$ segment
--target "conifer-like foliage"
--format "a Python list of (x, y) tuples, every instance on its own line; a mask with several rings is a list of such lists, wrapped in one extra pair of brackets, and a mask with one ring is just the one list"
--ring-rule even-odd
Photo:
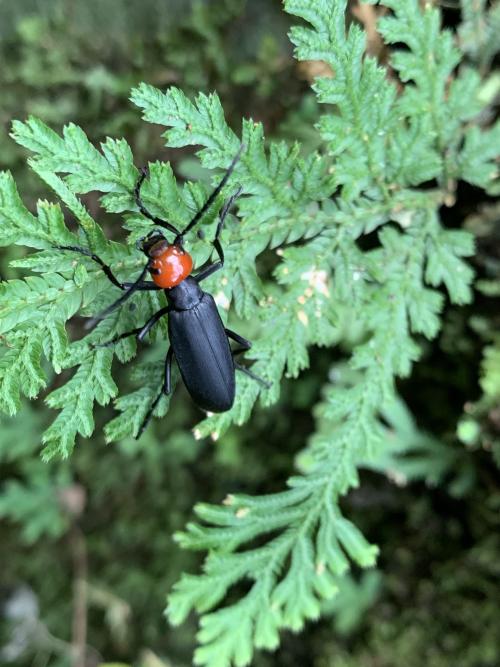
[[(299, 470), (282, 491), (266, 496), (228, 495), (221, 505), (196, 505), (198, 519), (175, 537), (182, 547), (208, 552), (200, 574), (184, 574), (169, 596), (169, 621), (180, 624), (193, 609), (201, 615), (195, 663), (212, 667), (249, 665), (255, 648), (276, 649), (282, 629), (300, 630), (306, 621), (319, 618), (324, 600), (336, 595), (338, 579), (353, 565), (373, 567), (378, 550), (341, 511), (340, 498), (358, 482), (358, 467), (383, 457), (387, 444), (386, 411), (395, 403), (397, 378), (407, 376), (420, 355), (420, 342), (437, 336), (445, 298), (458, 305), (470, 302), (472, 271), (465, 260), (474, 250), (471, 234), (441, 225), (440, 207), (450, 205), (459, 178), (494, 194), (500, 189), (497, 168), (500, 124), (490, 125), (480, 75), (470, 67), (455, 35), (441, 28), (439, 8), (413, 0), (387, 0), (377, 27), (386, 45), (399, 44), (390, 55), (390, 71), (365, 54), (365, 33), (356, 23), (346, 27), (346, 0), (285, 0), (285, 10), (298, 19), (290, 34), (298, 60), (323, 60), (332, 72), (317, 79), (313, 87), (325, 111), (317, 127), (323, 142), (320, 152), (304, 156), (300, 145), (265, 141), (262, 125), (245, 118), (241, 130), (229, 128), (217, 94), (201, 94), (193, 101), (175, 87), (163, 92), (145, 83), (132, 92), (132, 101), (142, 110), (144, 121), (164, 126), (167, 147), (201, 146), (197, 154), (206, 169), (226, 169), (242, 141), (246, 149), (224, 194), (241, 184), (243, 194), (225, 232), (226, 266), (211, 279), (209, 289), (241, 318), (252, 321), (255, 343), (246, 357), (254, 360), (253, 370), (272, 384), (270, 391), (240, 376), (235, 406), (227, 413), (207, 417), (196, 427), (196, 436), (221, 437), (232, 423), (245, 424), (258, 398), (265, 406), (278, 400), (282, 376), (295, 377), (308, 366), (308, 350), (312, 345), (333, 346), (358, 334), (348, 365), (353, 372), (351, 381), (339, 382), (334, 372), (316, 411), (316, 430), (299, 460)], [(69, 455), (78, 434), (87, 438), (94, 432), (94, 407), (114, 400), (118, 415), (105, 426), (109, 442), (135, 433), (160, 385), (162, 368), (138, 357), (130, 364), (137, 390), (121, 396), (112, 376), (113, 358), (128, 363), (137, 353), (135, 341), (127, 340), (110, 349), (93, 346), (141, 324), (162, 305), (163, 296), (141, 293), (134, 298), (134, 310), (124, 306), (79, 340), (69, 340), (65, 325), (73, 315), (93, 316), (118, 296), (94, 262), (53, 248), (57, 245), (84, 245), (107, 261), (121, 279), (136, 278), (145, 261), (134, 243), (152, 227), (134, 206), (133, 190), (138, 174), (127, 142), (109, 138), (97, 149), (78, 126), (68, 125), (60, 135), (32, 117), (13, 126), (13, 138), (32, 152), (30, 167), (55, 191), (60, 203), (39, 202), (35, 215), (25, 207), (9, 172), (0, 176), (0, 243), (25, 245), (35, 251), (13, 265), (31, 271), (27, 278), (0, 284), (0, 319), (2, 354), (0, 361), (0, 406), (11, 415), (17, 411), (22, 394), (32, 399), (48, 384), (48, 361), (56, 373), (73, 368), (72, 375), (48, 395), (47, 403), (59, 412), (44, 436), (44, 456)], [(178, 184), (168, 163), (153, 163), (143, 189), (144, 202), (155, 213), (182, 227), (208, 198), (209, 188), (196, 183)], [(103, 209), (125, 221), (127, 244), (108, 241), (77, 195), (99, 190)], [(204, 217), (205, 241), (194, 235), (187, 241), (198, 265), (207, 258), (222, 195)], [(258, 256), (276, 248), (279, 260), (270, 281), (258, 279)], [(77, 233), (66, 227), (61, 203), (79, 224)], [(164, 321), (149, 338), (164, 346), (166, 331)], [(169, 403), (164, 399), (157, 416), (165, 416)]]

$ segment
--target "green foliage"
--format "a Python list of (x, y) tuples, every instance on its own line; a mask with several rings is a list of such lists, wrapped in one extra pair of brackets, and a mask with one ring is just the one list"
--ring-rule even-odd
[(484, 358), (482, 366), (482, 374), (481, 385), (484, 392), (487, 397), (494, 400), (500, 396), (500, 341), (496, 339), (495, 344), (486, 347), (484, 353)]
[(58, 538), (68, 529), (68, 516), (64, 514), (59, 495), (68, 484), (70, 479), (69, 469), (62, 465), (55, 475), (35, 454), (38, 447), (38, 435), (41, 425), (41, 420), (29, 406), (24, 405), (17, 419), (1, 416), (0, 459), (0, 466), (18, 464), (19, 470), (18, 479), (11, 479), (2, 486), (0, 497), (0, 518), (22, 525), (21, 539), (24, 543), (31, 544), (43, 537)]
[[(41, 4), (28, 0), (21, 0), (14, 5), (4, 3), (0, 10), (0, 40), (2, 101), (1, 108), (5, 121), (33, 114), (52, 124), (62, 124), (70, 120), (85, 127), (91, 136), (126, 133), (132, 136), (142, 160), (161, 150), (161, 144), (145, 126), (137, 123), (137, 117), (126, 103), (130, 87), (147, 78), (163, 86), (182, 79), (184, 88), (192, 92), (216, 86), (226, 90), (228, 83), (246, 86), (262, 85), (262, 98), (252, 98), (256, 108), (265, 107), (269, 97), (279, 90), (280, 82), (287, 75), (281, 71), (291, 61), (283, 56), (287, 49), (286, 28), (279, 6), (272, 6), (264, 0), (214, 0), (209, 4), (195, 0), (147, 0), (139, 7), (122, 0), (110, 0), (105, 3), (95, 0), (73, 6), (62, 0), (48, 0)], [(40, 192), (40, 185), (21, 168), (25, 158), (22, 152), (4, 134), (0, 139), (2, 163), (17, 171), (16, 180), (26, 182), (33, 197)], [(264, 20), (248, 31), (241, 17), (256, 10)], [(239, 69), (248, 72), (244, 82), (238, 83)]]
[(466, 225), (477, 237), (482, 249), (478, 259), (484, 277), (477, 282), (477, 288), (489, 306), (485, 313), (476, 313), (470, 320), (470, 324), (482, 342), (481, 361), (478, 371), (479, 383), (482, 393), (479, 399), (466, 403), (464, 413), (457, 426), (457, 437), (471, 450), (482, 448), (491, 451), (494, 460), (500, 468), (500, 440), (498, 436), (497, 419), (498, 406), (500, 399), (500, 338), (497, 332), (499, 323), (496, 301), (500, 292), (500, 264), (496, 256), (500, 207), (496, 203), (486, 205), (467, 219)]
[(355, 580), (350, 574), (339, 579), (339, 590), (335, 597), (323, 605), (323, 614), (335, 614), (334, 621), (335, 631), (345, 636), (349, 634), (358, 627), (363, 616), (368, 609), (372, 608), (380, 592), (382, 581), (381, 573), (376, 570), (370, 570), (362, 573), (360, 580)]
[(458, 31), (461, 49), (485, 71), (500, 48), (500, 41), (497, 36), (500, 28), (500, 5), (494, 1), (489, 8), (485, 0), (461, 0), (462, 16), (462, 22)]
[[(207, 417), (196, 429), (196, 435), (221, 438), (232, 424), (245, 424), (259, 396), (264, 407), (278, 402), (283, 376), (295, 378), (308, 367), (310, 347), (346, 345), (353, 381), (340, 382), (335, 367), (315, 410), (316, 428), (299, 460), (300, 473), (289, 479), (285, 490), (263, 495), (229, 494), (221, 505), (200, 502), (195, 508), (198, 519), (175, 537), (183, 548), (208, 552), (200, 574), (183, 574), (169, 595), (168, 614), (172, 624), (181, 623), (194, 608), (201, 616), (195, 663), (212, 667), (249, 665), (255, 648), (276, 649), (283, 629), (298, 631), (321, 615), (325, 599), (333, 599), (352, 565), (373, 567), (378, 552), (339, 505), (341, 497), (358, 484), (358, 470), (365, 466), (437, 484), (456, 463), (455, 451), (421, 434), (396, 400), (396, 381), (409, 376), (424, 344), (439, 333), (445, 294), (454, 305), (470, 303), (473, 273), (465, 258), (474, 253), (472, 234), (443, 226), (439, 208), (451, 204), (458, 178), (494, 194), (498, 189), (499, 124), (483, 127), (489, 108), (481, 99), (481, 75), (462, 64), (465, 55), (455, 44), (451, 32), (441, 29), (439, 9), (413, 0), (384, 0), (392, 14), (378, 21), (385, 44), (404, 44), (407, 49), (391, 51), (391, 67), (400, 79), (401, 91), (374, 59), (365, 55), (365, 35), (356, 23), (345, 29), (346, 1), (287, 0), (286, 12), (307, 22), (289, 33), (299, 60), (324, 60), (335, 75), (316, 78), (314, 89), (321, 104), (330, 105), (318, 124), (323, 150), (306, 154), (299, 144), (265, 140), (262, 123), (244, 119), (241, 132), (232, 131), (217, 94), (199, 94), (193, 102), (177, 87), (164, 92), (146, 83), (134, 89), (131, 96), (147, 122), (164, 126), (167, 147), (202, 146), (197, 154), (206, 169), (226, 169), (242, 141), (246, 147), (224, 196), (240, 183), (244, 192), (238, 203), (239, 222), (230, 221), (225, 232), (226, 265), (208, 285), (218, 299), (253, 327), (256, 342), (246, 358), (254, 360), (253, 369), (273, 385), (266, 391), (247, 378), (238, 378), (237, 398), (231, 411)], [(3, 283), (0, 289), (0, 311), (4, 350), (0, 363), (0, 405), (14, 415), (23, 394), (32, 398), (47, 384), (47, 374), (75, 368), (73, 376), (47, 396), (47, 404), (62, 411), (45, 432), (45, 457), (70, 454), (78, 434), (89, 438), (94, 431), (94, 404), (107, 405), (118, 393), (112, 361), (127, 362), (136, 354), (135, 342), (125, 342), (109, 350), (93, 346), (141, 324), (163, 304), (163, 297), (136, 295), (133, 309), (121, 308), (81, 340), (69, 340), (64, 325), (76, 313), (91, 317), (115, 299), (115, 292), (92, 260), (53, 250), (55, 245), (83, 244), (107, 261), (120, 278), (137, 276), (142, 260), (133, 243), (152, 227), (135, 209), (133, 190), (138, 174), (128, 142), (109, 138), (97, 149), (78, 125), (68, 124), (60, 135), (34, 117), (13, 126), (13, 139), (34, 153), (29, 165), (55, 192), (80, 225), (77, 233), (66, 228), (60, 206), (41, 201), (34, 216), (22, 203), (11, 175), (4, 173), (0, 181), (0, 242), (31, 247), (35, 252), (13, 264), (36, 275)], [(148, 209), (182, 226), (207, 199), (209, 185), (189, 182), (179, 185), (169, 164), (153, 162), (142, 194)], [(134, 434), (159, 385), (161, 369), (148, 358), (134, 363), (135, 390), (116, 399), (119, 414), (105, 426), (106, 439), (116, 441)], [(124, 216), (129, 245), (109, 241), (77, 195), (98, 191), (103, 209)], [(194, 234), (187, 241), (198, 265), (210, 256), (211, 246)], [(202, 219), (206, 238), (211, 238), (222, 195)], [(151, 334), (152, 342), (166, 338), (164, 323)], [(4, 512), (14, 516), (15, 488)], [(358, 333), (354, 344), (348, 330), (355, 321)], [(18, 516), (30, 514), (31, 506), (24, 502)], [(158, 417), (167, 413), (167, 400), (159, 406)], [(497, 357), (489, 355), (488, 378)], [(266, 274), (267, 260), (276, 267)]]

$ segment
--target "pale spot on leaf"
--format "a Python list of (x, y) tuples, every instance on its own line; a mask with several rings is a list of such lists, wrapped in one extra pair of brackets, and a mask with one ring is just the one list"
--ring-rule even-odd
[(226, 294), (222, 291), (220, 291), (214, 295), (214, 299), (217, 305), (225, 310), (229, 310), (230, 306), (230, 301)]
[(298, 310), (297, 316), (299, 320), (303, 325), (307, 327), (309, 323), (308, 317), (305, 311), (301, 310), (299, 312)]
[(328, 298), (330, 294), (327, 283), (328, 281), (328, 273), (324, 270), (318, 270), (312, 267), (312, 269), (301, 274), (301, 279), (308, 282), (311, 288), (317, 291), (324, 296)]

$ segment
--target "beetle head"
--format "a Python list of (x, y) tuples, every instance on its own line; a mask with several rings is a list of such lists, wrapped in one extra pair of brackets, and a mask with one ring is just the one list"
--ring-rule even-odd
[(149, 258), (153, 259), (164, 252), (169, 244), (162, 232), (158, 230), (153, 230), (137, 243), (139, 249)]
[[(167, 241), (162, 231), (154, 229), (137, 242), (137, 246), (148, 258), (153, 259), (163, 254), (167, 248), (173, 245)], [(183, 246), (181, 233), (174, 240), (173, 244), (182, 250)]]

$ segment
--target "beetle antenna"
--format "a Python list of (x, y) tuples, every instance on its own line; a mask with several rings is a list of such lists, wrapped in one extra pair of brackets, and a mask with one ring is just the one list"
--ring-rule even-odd
[(175, 238), (174, 242), (175, 246), (181, 244), (184, 236), (197, 224), (219, 194), (227, 182), (240, 158), (245, 146), (246, 145), (242, 143), (233, 159), (220, 183), (211, 194), (203, 206), (195, 215), (182, 232)]
[(114, 302), (100, 313), (89, 320), (85, 325), (85, 329), (90, 329), (101, 320), (108, 316), (112, 312), (119, 307), (131, 297), (139, 288), (150, 267), (150, 262), (149, 260), (134, 283)]
[(148, 170), (143, 166), (140, 170), (140, 176), (136, 183), (134, 190), (134, 196), (136, 204), (142, 214), (157, 225), (174, 233), (179, 237), (179, 232), (175, 226), (168, 222), (150, 213), (145, 206), (141, 198), (141, 188), (145, 179), (148, 174)]

